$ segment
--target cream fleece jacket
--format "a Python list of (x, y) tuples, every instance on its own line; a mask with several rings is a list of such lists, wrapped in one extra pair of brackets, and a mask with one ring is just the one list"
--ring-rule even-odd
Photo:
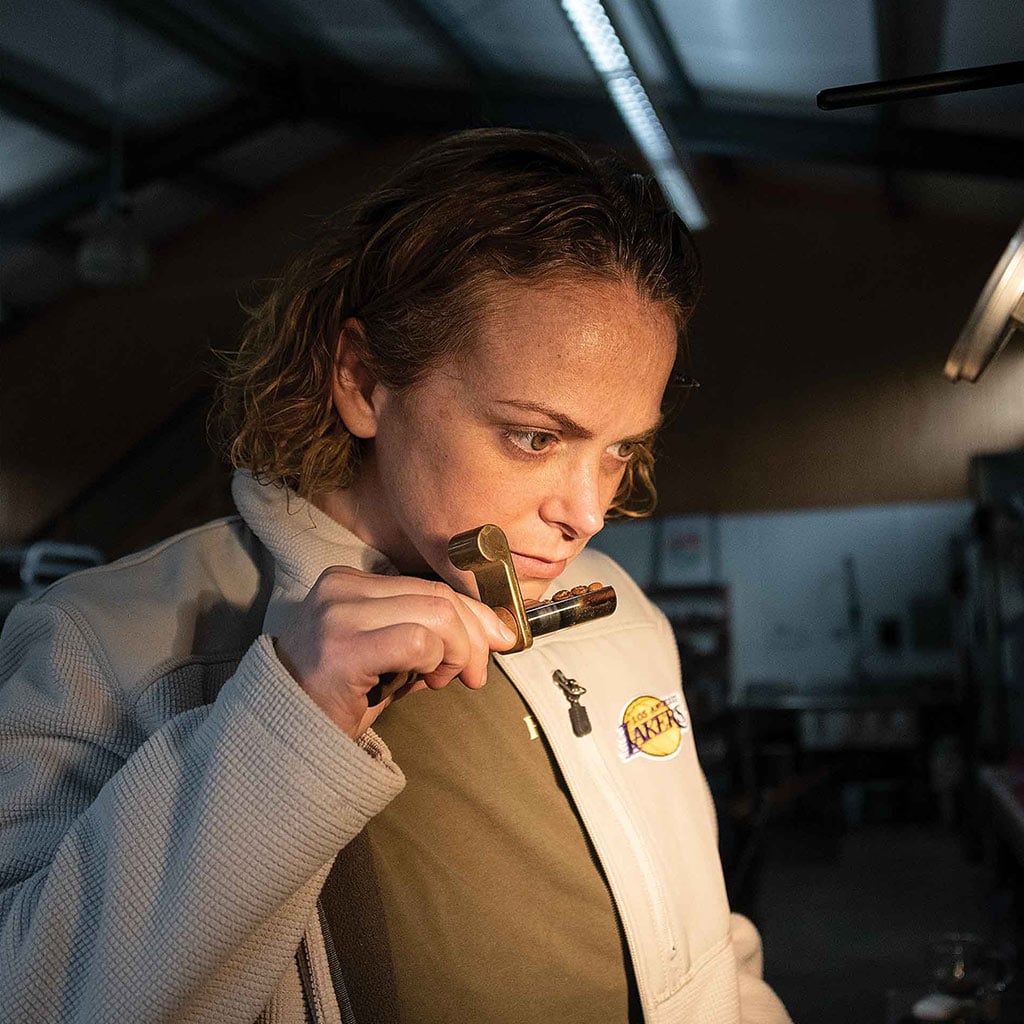
[[(317, 897), (337, 852), (404, 787), (403, 775), (372, 731), (356, 743), (339, 731), (301, 691), (276, 658), (270, 638), (276, 623), (329, 563), (394, 573), (384, 558), (304, 501), (239, 474), (234, 491), (242, 516), (215, 521), (118, 562), (69, 577), (11, 612), (0, 645), (0, 1022), (43, 1024), (47, 1022), (339, 1022), (345, 1010), (334, 999), (316, 909)], [(789, 1021), (760, 974), (760, 943), (752, 926), (725, 907), (706, 789), (688, 736), (672, 770), (672, 787), (683, 787), (683, 803), (704, 805), (700, 821), (688, 820), (702, 863), (655, 869), (654, 891), (666, 893), (666, 914), (682, 932), (667, 962), (652, 937), (636, 927), (634, 957), (651, 1024)], [(502, 663), (537, 712), (542, 729), (553, 716), (532, 693), (552, 657), (573, 657), (598, 635), (588, 626)], [(596, 555), (601, 565), (579, 570), (616, 583), (623, 606), (614, 635), (642, 635), (660, 650), (672, 642), (663, 621), (614, 564)], [(642, 921), (646, 911), (629, 896), (631, 860), (646, 844), (622, 858), (603, 806), (595, 840), (624, 919)], [(590, 804), (582, 763), (566, 772), (575, 800)], [(623, 657), (614, 640), (597, 644), (602, 662)], [(665, 851), (651, 838), (651, 860), (661, 862)], [(703, 879), (696, 898), (687, 879)]]

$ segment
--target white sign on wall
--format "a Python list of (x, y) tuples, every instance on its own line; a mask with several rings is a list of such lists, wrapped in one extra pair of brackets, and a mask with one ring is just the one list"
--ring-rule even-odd
[(654, 570), (656, 583), (663, 586), (671, 586), (703, 584), (716, 581), (719, 569), (718, 534), (715, 518), (709, 515), (670, 516), (658, 522), (655, 538)]

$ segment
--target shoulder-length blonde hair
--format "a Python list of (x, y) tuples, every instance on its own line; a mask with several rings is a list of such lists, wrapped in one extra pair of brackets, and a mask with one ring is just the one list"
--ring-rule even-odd
[[(630, 280), (644, 299), (667, 307), (681, 333), (698, 295), (700, 266), (690, 235), (650, 178), (634, 172), (613, 158), (595, 156), (565, 137), (532, 131), (486, 129), (450, 134), (422, 150), (348, 216), (327, 223), (313, 248), (294, 261), (263, 302), (251, 310), (238, 352), (229, 360), (221, 381), (220, 402), (232, 464), (250, 469), (259, 479), (289, 486), (305, 497), (352, 483), (363, 442), (349, 434), (333, 406), (332, 389), (336, 348), (344, 322), (351, 317), (362, 322), (365, 350), (358, 353), (384, 386), (399, 392), (410, 389), (434, 368), (472, 344), (490, 284), (504, 279), (527, 283), (567, 277)], [(654, 509), (653, 453), (641, 447), (629, 465), (609, 515), (647, 515)]]

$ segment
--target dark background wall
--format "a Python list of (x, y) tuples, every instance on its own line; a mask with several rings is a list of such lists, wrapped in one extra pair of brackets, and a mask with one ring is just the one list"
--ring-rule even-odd
[[(709, 195), (714, 225), (699, 237), (706, 265), (706, 292), (691, 330), (692, 370), (702, 383), (666, 431), (659, 480), (663, 512), (735, 511), (938, 499), (965, 496), (970, 454), (1024, 445), (1024, 353), (1007, 351), (977, 386), (951, 385), (941, 376), (942, 361), (1014, 227), (1014, 218), (968, 213), (974, 204), (952, 200), (929, 213), (903, 214), (884, 203), (872, 175), (850, 180), (806, 173), (798, 182), (764, 166), (733, 164)], [(16, 543), (41, 535), (96, 541), (115, 553), (226, 508), (222, 473), (205, 453), (170, 474), (172, 460), (201, 447), (212, 348), (230, 348), (239, 333), (242, 302), (302, 244), (320, 217), (345, 205), (420, 141), (410, 140), (337, 152), (244, 207), (210, 217), (158, 251), (150, 282), (135, 290), (74, 292), (4, 340), (0, 406), (0, 543)], [(970, 196), (975, 182), (962, 180), (963, 196)]]
[[(145, 505), (146, 489), (162, 491), (160, 465), (147, 474), (130, 455), (139, 445), (167, 454), (160, 433), (174, 435), (176, 413), (193, 400), (198, 389), (209, 388), (216, 363), (210, 352), (234, 346), (243, 320), (241, 304), (259, 294), (260, 289), (309, 238), (319, 220), (351, 202), (417, 143), (410, 140), (356, 151), (341, 151), (288, 179), (285, 184), (230, 212), (213, 215), (156, 252), (151, 277), (142, 287), (109, 291), (78, 289), (2, 341), (4, 371), (0, 385), (0, 543), (17, 543), (40, 533), (75, 540), (77, 508), (69, 516), (63, 513), (85, 493), (100, 491), (99, 503), (121, 496), (134, 505)], [(98, 537), (108, 549), (123, 550), (125, 534), (149, 538), (133, 509), (123, 513), (124, 531), (116, 538)], [(215, 509), (222, 505), (213, 494), (206, 503), (207, 477), (186, 505)], [(195, 436), (196, 408), (182, 410), (185, 436)], [(92, 510), (94, 523), (114, 512)], [(127, 473), (135, 488), (118, 479)]]
[(700, 238), (706, 266), (706, 291), (692, 328), (693, 370), (704, 386), (688, 397), (673, 430), (659, 476), (663, 512), (738, 511), (929, 500), (966, 496), (969, 455), (1024, 445), (1024, 351), (1008, 349), (977, 385), (951, 384), (941, 374), (946, 355), (1014, 229), (1014, 221), (969, 214), (975, 181), (961, 181), (962, 204), (951, 201), (932, 213), (901, 214), (888, 208), (870, 183), (837, 183), (828, 176), (785, 184), (764, 170), (751, 170), (715, 197), (715, 225)]

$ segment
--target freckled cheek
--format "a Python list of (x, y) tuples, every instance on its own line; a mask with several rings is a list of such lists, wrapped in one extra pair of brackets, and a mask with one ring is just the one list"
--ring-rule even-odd
[(602, 496), (606, 497), (609, 504), (617, 492), (625, 476), (627, 465), (616, 460), (610, 460), (602, 470), (600, 488)]
[(509, 481), (486, 457), (465, 449), (454, 450), (436, 445), (430, 454), (420, 489), (420, 497), (432, 507), (426, 512), (435, 523), (449, 531), (446, 536), (490, 522), (500, 522), (508, 513), (508, 506), (514, 490)]
[(481, 522), (493, 522), (507, 530), (515, 531), (520, 526), (535, 519), (541, 506), (552, 489), (547, 475), (532, 467), (520, 467), (504, 462), (479, 468), (473, 475), (474, 483), (470, 500)]

